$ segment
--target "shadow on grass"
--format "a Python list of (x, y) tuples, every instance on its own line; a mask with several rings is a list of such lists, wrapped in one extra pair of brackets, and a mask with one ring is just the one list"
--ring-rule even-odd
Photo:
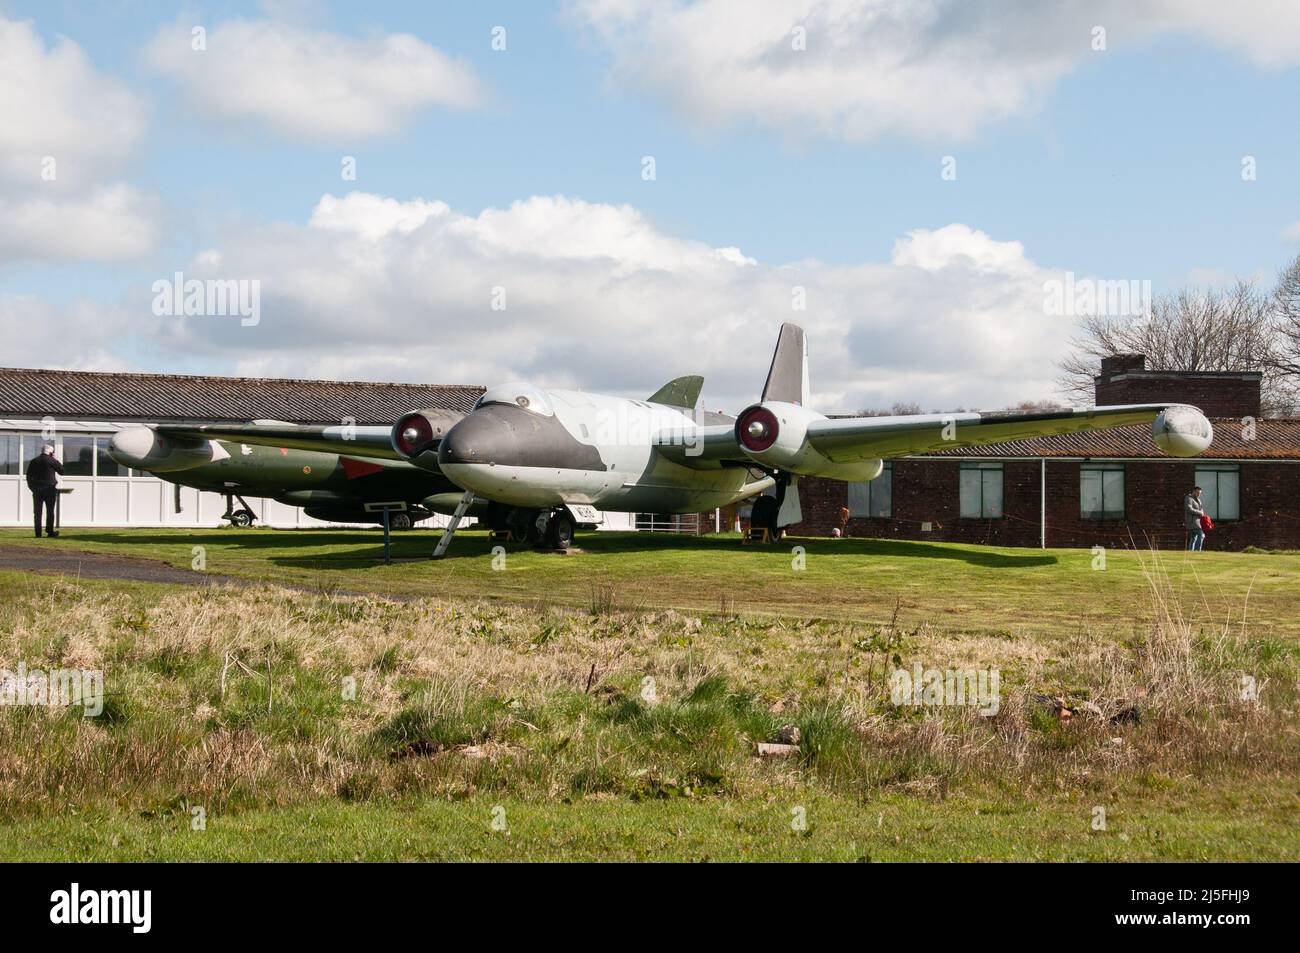
[[(667, 558), (677, 555), (687, 558), (732, 552), (761, 557), (771, 553), (785, 557), (793, 545), (803, 546), (809, 555), (851, 557), (869, 562), (872, 558), (896, 562), (914, 559), (948, 559), (988, 568), (1023, 568), (1058, 564), (1059, 557), (1050, 553), (1029, 553), (986, 547), (883, 539), (790, 537), (772, 546), (743, 546), (737, 534), (698, 536), (628, 532), (587, 532), (579, 535), (575, 544), (580, 553), (566, 558), (653, 553)], [(268, 562), (291, 568), (362, 568), (382, 563), (382, 532), (367, 530), (228, 530), (203, 531), (121, 532), (70, 532), (70, 540), (121, 546), (126, 554), (134, 546), (184, 546), (233, 547), (254, 553), (265, 552)], [(392, 534), (391, 556), (396, 562), (429, 558), (441, 532), (431, 528)], [(483, 532), (471, 531), (459, 533), (446, 554), (445, 560), (481, 559), (491, 555), (491, 546)], [(300, 556), (277, 553), (298, 544), (322, 551)], [(529, 552), (529, 547), (518, 543), (505, 546), (508, 552)]]

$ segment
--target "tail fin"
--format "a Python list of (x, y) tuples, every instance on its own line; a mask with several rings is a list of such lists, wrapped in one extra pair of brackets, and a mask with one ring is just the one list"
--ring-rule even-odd
[(694, 411), (699, 399), (704, 380), (702, 376), (682, 376), (667, 383), (646, 400), (651, 403), (655, 403)]
[(762, 395), (762, 401), (779, 401), (802, 405), (807, 402), (809, 395), (809, 382), (807, 344), (804, 330), (796, 325), (788, 323), (782, 325), (777, 344)]

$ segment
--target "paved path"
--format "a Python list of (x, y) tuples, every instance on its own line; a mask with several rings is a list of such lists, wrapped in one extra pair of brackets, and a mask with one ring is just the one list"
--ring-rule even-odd
[(161, 583), (177, 583), (198, 586), (207, 586), (223, 584), (250, 585), (250, 581), (173, 567), (162, 561), (65, 549), (46, 544), (18, 545), (8, 544), (0, 547), (0, 570), (22, 571), (48, 575), (66, 575), (80, 578), (113, 579)]

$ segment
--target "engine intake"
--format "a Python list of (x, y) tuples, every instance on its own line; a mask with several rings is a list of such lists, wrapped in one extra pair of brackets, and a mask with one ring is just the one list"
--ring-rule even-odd
[(776, 441), (780, 432), (780, 425), (775, 413), (761, 405), (755, 405), (743, 412), (737, 420), (735, 427), (737, 440), (743, 448), (753, 453), (759, 453), (768, 450)]
[(391, 441), (394, 451), (410, 461), (430, 451), (436, 451), (437, 445), (449, 429), (464, 417), (464, 413), (437, 409), (426, 409), (408, 413), (399, 418), (392, 430)]
[(857, 481), (874, 479), (882, 472), (883, 462), (879, 459), (868, 459), (841, 463), (833, 462), (815, 449), (808, 439), (809, 426), (817, 421), (824, 420), (824, 416), (799, 405), (780, 401), (769, 401), (751, 406), (740, 413), (735, 424), (735, 436), (740, 449), (753, 460), (771, 469), (799, 475), (828, 477), (834, 479)]

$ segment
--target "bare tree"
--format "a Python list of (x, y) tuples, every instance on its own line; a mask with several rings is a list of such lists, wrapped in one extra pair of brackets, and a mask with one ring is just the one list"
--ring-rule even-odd
[(1103, 358), (1122, 353), (1140, 353), (1146, 355), (1148, 369), (1168, 371), (1262, 371), (1262, 413), (1273, 416), (1291, 411), (1295, 401), (1295, 382), (1277, 364), (1278, 339), (1274, 298), (1259, 291), (1252, 282), (1239, 281), (1228, 288), (1203, 290), (1185, 289), (1154, 298), (1149, 315), (1125, 319), (1092, 315), (1081, 322), (1080, 333), (1072, 341), (1073, 350), (1061, 363), (1060, 391), (1075, 401), (1090, 402), (1094, 392), (1094, 380)]
[(1300, 256), (1297, 256), (1279, 275), (1273, 296), (1276, 338), (1274, 365), (1278, 372), (1292, 379), (1300, 378)]
[(1048, 399), (1027, 399), (1018, 401), (1003, 408), (1006, 412), (1023, 413), (1054, 412), (1067, 409), (1066, 405)]
[(889, 409), (867, 408), (856, 411), (852, 416), (865, 417), (898, 416), (921, 414), (921, 408), (919, 404), (912, 402), (895, 402)]

